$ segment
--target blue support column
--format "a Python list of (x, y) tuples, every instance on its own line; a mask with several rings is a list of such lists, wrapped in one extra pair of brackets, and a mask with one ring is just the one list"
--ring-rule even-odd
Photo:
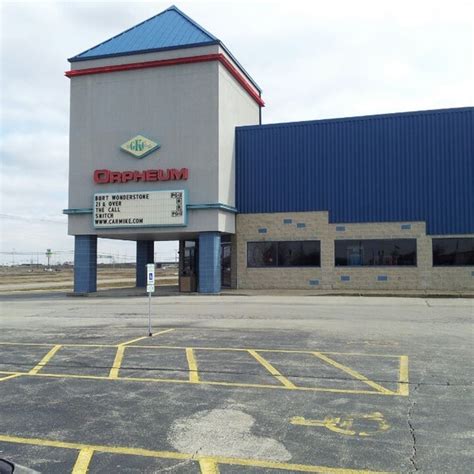
[(147, 278), (146, 277), (146, 264), (150, 263), (154, 263), (154, 241), (147, 241), (139, 240), (136, 244), (136, 287), (146, 287)]
[(199, 255), (198, 259), (199, 263), (199, 276), (198, 274), (199, 287), (198, 291), (201, 293), (219, 293), (221, 289), (221, 264), (220, 260), (221, 244), (221, 238), (219, 232), (208, 232), (199, 234)]
[(97, 291), (97, 236), (93, 235), (75, 235), (74, 256), (74, 293), (89, 293)]

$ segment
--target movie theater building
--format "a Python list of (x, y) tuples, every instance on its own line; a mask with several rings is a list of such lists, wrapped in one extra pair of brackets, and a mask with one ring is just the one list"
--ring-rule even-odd
[(136, 241), (137, 287), (145, 286), (145, 264), (153, 262), (155, 241), (179, 240), (180, 290), (216, 293), (227, 287), (246, 289), (288, 288), (318, 290), (474, 290), (474, 198), (473, 107), (264, 125), (260, 122), (264, 104), (259, 86), (221, 41), (173, 6), (158, 15), (70, 59), (71, 69), (66, 72), (71, 84), (69, 197), (68, 230), (75, 239), (74, 292), (83, 293), (96, 292), (97, 240), (101, 238)]

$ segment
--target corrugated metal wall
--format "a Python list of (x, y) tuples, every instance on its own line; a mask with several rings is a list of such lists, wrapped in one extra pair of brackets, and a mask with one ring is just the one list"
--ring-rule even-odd
[(237, 204), (239, 213), (261, 213), (328, 210), (330, 222), (427, 221), (427, 233), (434, 234), (474, 233), (474, 164), (473, 125), (474, 107), (466, 108), (372, 116), (365, 117), (258, 126), (240, 127), (236, 130)]

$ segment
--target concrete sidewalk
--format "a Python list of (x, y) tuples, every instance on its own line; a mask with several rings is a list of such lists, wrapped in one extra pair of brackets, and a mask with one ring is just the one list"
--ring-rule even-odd
[[(427, 297), (434, 298), (474, 298), (474, 291), (465, 291), (453, 292), (455, 291), (419, 290), (392, 290), (388, 291), (374, 290), (362, 290), (358, 291), (348, 290), (315, 290), (275, 289), (257, 290), (235, 289), (224, 289), (218, 294), (221, 296), (299, 296), (303, 297), (312, 296), (350, 296), (383, 297), (400, 297), (423, 298)], [(116, 298), (125, 297), (146, 295), (147, 294), (144, 288), (129, 287), (131, 288), (117, 288), (101, 290), (92, 294), (80, 295), (91, 297), (112, 297)], [(165, 286), (157, 286), (155, 291), (151, 296), (176, 296), (180, 295), (187, 296), (213, 296), (208, 294), (192, 293), (180, 293), (178, 287), (173, 285)]]

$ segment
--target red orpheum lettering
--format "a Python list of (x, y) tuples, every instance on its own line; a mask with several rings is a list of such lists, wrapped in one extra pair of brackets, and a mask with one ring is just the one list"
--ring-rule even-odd
[(93, 179), (96, 184), (125, 183), (132, 181), (136, 182), (141, 181), (147, 182), (148, 181), (187, 180), (189, 173), (188, 168), (184, 168), (178, 169), (173, 168), (165, 170), (161, 169), (138, 171), (137, 170), (131, 171), (113, 171), (106, 169), (95, 170), (93, 174)]
[(177, 169), (173, 169), (169, 170), (170, 174), (170, 180), (187, 180), (188, 178), (188, 170), (187, 168), (183, 168), (179, 170)]

